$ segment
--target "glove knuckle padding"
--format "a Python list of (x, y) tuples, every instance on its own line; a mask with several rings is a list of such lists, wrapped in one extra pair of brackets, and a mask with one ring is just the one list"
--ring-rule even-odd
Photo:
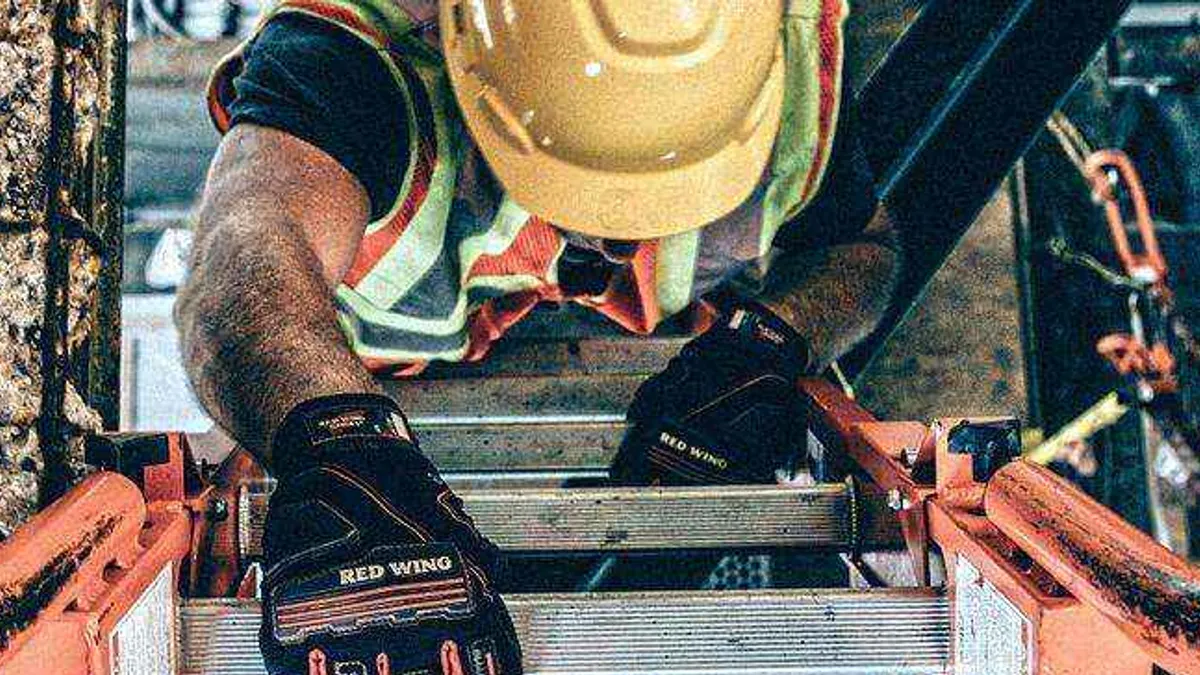
[[(396, 429), (370, 434), (396, 412), (391, 402), (373, 397), (332, 397), (325, 405), (306, 403), (300, 421), (289, 418), (275, 444), (275, 453), (310, 454), (290, 457), (271, 501), (263, 540), (267, 571), (263, 584), (264, 615), (259, 641), (269, 674), (453, 675), (518, 675), (521, 671), (519, 646), (503, 604), (487, 579), (498, 558), (495, 548), (481, 536), (431, 464)], [(316, 427), (320, 435), (305, 434)]]
[(614, 481), (627, 484), (774, 483), (776, 469), (785, 467), (798, 453), (803, 440), (805, 410), (793, 385), (808, 356), (800, 338), (776, 318), (743, 312), (727, 325), (721, 324), (687, 344), (665, 370), (646, 381), (637, 391), (627, 417), (630, 425), (611, 470)]

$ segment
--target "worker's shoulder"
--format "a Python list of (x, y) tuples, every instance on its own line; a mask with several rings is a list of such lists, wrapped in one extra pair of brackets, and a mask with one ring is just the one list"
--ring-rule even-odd
[(305, 13), (293, 12), (282, 12), (270, 17), (246, 49), (246, 62), (253, 65), (256, 60), (289, 66), (289, 70), (302, 69), (333, 75), (335, 70), (351, 73), (363, 67), (369, 67), (381, 57), (380, 52), (349, 29), (336, 22)]
[(348, 116), (357, 119), (366, 114), (381, 120), (390, 119), (396, 110), (402, 109), (402, 94), (390, 68), (383, 59), (391, 56), (373, 47), (348, 29), (334, 22), (302, 13), (286, 12), (271, 17), (246, 49), (237, 87), (238, 97), (249, 97), (264, 105), (285, 108), (301, 104), (313, 115), (324, 119)]

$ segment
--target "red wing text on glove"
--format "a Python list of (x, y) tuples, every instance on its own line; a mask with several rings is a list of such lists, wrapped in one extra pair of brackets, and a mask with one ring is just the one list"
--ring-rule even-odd
[(271, 498), (264, 537), (267, 574), (264, 580), (264, 620), (259, 642), (270, 675), (520, 675), (520, 649), (507, 611), (489, 581), (498, 560), (497, 550), (480, 535), (436, 470), (418, 451), (396, 405), (384, 396), (344, 395), (311, 400), (289, 414), (272, 445), (280, 485)]
[(774, 484), (776, 471), (792, 463), (803, 446), (806, 414), (794, 385), (808, 365), (808, 350), (803, 338), (767, 309), (754, 305), (743, 305), (732, 309), (720, 323), (687, 344), (662, 373), (655, 375), (639, 388), (627, 415), (630, 425), (610, 472), (615, 483), (630, 485)]

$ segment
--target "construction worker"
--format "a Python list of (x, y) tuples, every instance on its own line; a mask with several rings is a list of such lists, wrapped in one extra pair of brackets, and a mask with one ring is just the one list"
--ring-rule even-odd
[(211, 114), (225, 136), (210, 172), (199, 216), (191, 274), (176, 311), (194, 391), (214, 418), (270, 466), (278, 481), (266, 524), (263, 651), (271, 673), (520, 673), (520, 656), (511, 622), (491, 583), (497, 558), (418, 447), (397, 403), (383, 395), (377, 377), (413, 374), (432, 361), (474, 361), (538, 303), (579, 302), (640, 335), (671, 317), (690, 322), (698, 334), (667, 367), (638, 390), (612, 476), (629, 485), (769, 482), (803, 440), (794, 378), (821, 369), (872, 329), (887, 303), (898, 263), (896, 237), (873, 192), (841, 105), (843, 0), (284, 0), (270, 11), (251, 40), (219, 66), (210, 91)]

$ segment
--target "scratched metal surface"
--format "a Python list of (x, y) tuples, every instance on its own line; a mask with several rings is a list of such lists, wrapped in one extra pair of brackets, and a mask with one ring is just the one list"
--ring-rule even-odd
[[(807, 487), (758, 486), (706, 488), (535, 488), (473, 489), (454, 486), (481, 531), (499, 547), (509, 552), (610, 551), (647, 551), (681, 549), (786, 548), (843, 550), (851, 547), (855, 533), (851, 517), (851, 496), (845, 484), (824, 484)], [(261, 540), (269, 492), (247, 492), (237, 507), (243, 533), (243, 554), (252, 557), (261, 555)]]
[[(506, 599), (520, 637), (527, 675), (720, 675), (738, 673), (790, 675), (932, 675), (949, 672), (950, 616), (946, 598), (928, 591), (858, 593), (830, 589), (736, 593), (647, 593), (513, 596)], [(186, 602), (181, 611), (181, 672), (187, 675), (262, 675), (264, 671), (257, 647), (259, 608), (256, 603), (231, 601)]]

